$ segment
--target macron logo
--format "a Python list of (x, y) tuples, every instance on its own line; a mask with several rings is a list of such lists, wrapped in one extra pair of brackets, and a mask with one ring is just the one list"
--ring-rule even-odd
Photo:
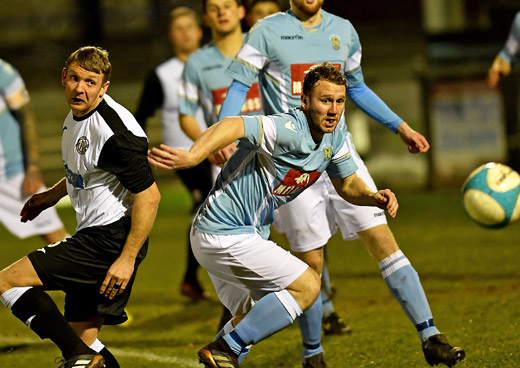
[(303, 40), (303, 36), (299, 35), (281, 35), (281, 40)]
[(285, 126), (286, 128), (294, 132), (298, 132), (296, 130), (296, 128), (293, 122), (291, 121), (290, 121), (285, 124)]

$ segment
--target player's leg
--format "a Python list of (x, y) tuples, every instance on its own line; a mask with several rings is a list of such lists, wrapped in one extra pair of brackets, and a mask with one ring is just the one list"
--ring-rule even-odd
[[(290, 325), (299, 314), (313, 304), (319, 292), (319, 278), (316, 272), (295, 257), (272, 242), (264, 239), (255, 234), (219, 236), (195, 232), (191, 233), (196, 258), (208, 271), (212, 277), (222, 280), (222, 285), (215, 285), (220, 301), (235, 314), (243, 310), (242, 299), (236, 296), (236, 290), (247, 290), (247, 294), (256, 302), (247, 314), (233, 329), (230, 333), (225, 333), (222, 338), (202, 349), (198, 356), (206, 363), (215, 348), (223, 344), (229, 347), (234, 358), (229, 361), (232, 366), (238, 366), (237, 356), (250, 345), (254, 344)], [(212, 367), (218, 367), (218, 365), (206, 365)]]
[(114, 356), (98, 338), (99, 332), (104, 322), (104, 317), (96, 316), (83, 321), (77, 322), (70, 322), (71, 327), (82, 340), (93, 350), (102, 355), (105, 361), (105, 368), (120, 368), (119, 364)]
[[(177, 174), (190, 193), (193, 202), (192, 213), (196, 212), (211, 190), (212, 186), (210, 165), (208, 161), (203, 161), (202, 163), (192, 168), (183, 170), (178, 170)], [(199, 268), (199, 264), (195, 257), (191, 248), (189, 230), (188, 228), (187, 241), (187, 256), (186, 269), (181, 286), (181, 294), (191, 298), (194, 301), (196, 301), (210, 298), (209, 294), (202, 289), (197, 277), (197, 272)]]
[(409, 318), (416, 328), (423, 346), (423, 351), (428, 364), (436, 364), (443, 363), (451, 365), (464, 358), (465, 354), (462, 348), (451, 346), (435, 326), (431, 310), (418, 275), (407, 258), (398, 247), (394, 237), (387, 225), (380, 225), (373, 228), (360, 232), (359, 236), (369, 251), (377, 260), (384, 279), (391, 293), (398, 301)]
[(3, 304), (10, 309), (15, 316), (27, 325), (42, 339), (48, 338), (54, 342), (62, 352), (65, 359), (72, 359), (76, 357), (85, 355), (85, 359), (91, 360), (89, 367), (101, 366), (103, 359), (87, 346), (78, 336), (71, 327), (48, 294), (42, 290), (43, 285), (31, 262), (28, 257), (25, 257), (0, 272), (0, 298)]

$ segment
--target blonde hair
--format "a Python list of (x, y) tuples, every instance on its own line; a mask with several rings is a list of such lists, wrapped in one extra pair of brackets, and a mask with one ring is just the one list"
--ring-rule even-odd
[(191, 8), (184, 6), (179, 6), (175, 8), (169, 13), (170, 26), (172, 25), (175, 20), (181, 17), (186, 16), (191, 16), (196, 22), (199, 28), (201, 24), (201, 20), (197, 12)]
[(109, 52), (99, 47), (93, 46), (85, 46), (76, 50), (70, 55), (65, 63), (65, 69), (67, 70), (70, 65), (76, 63), (80, 67), (88, 71), (103, 75), (103, 83), (109, 80), (112, 67), (108, 57)]

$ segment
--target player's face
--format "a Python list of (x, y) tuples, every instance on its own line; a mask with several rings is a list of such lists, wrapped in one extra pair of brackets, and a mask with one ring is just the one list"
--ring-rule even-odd
[(322, 6), (324, 2), (324, 0), (290, 0), (291, 6), (292, 9), (296, 8), (297, 11), (304, 14), (309, 17), (310, 17), (318, 13)]
[(262, 1), (256, 3), (250, 11), (247, 16), (247, 21), (249, 26), (251, 27), (259, 20), (265, 17), (280, 11), (280, 9), (277, 2), (273, 1)]
[(346, 86), (340, 85), (324, 80), (319, 80), (308, 95), (302, 95), (302, 108), (307, 118), (312, 136), (315, 142), (319, 142), (325, 133), (331, 133), (336, 127), (343, 113), (346, 96)]
[(245, 16), (245, 10), (243, 6), (239, 6), (235, 0), (208, 0), (206, 4), (206, 11), (204, 15), (204, 21), (212, 30), (221, 34), (227, 34), (231, 33), (241, 26), (240, 21)]
[(62, 83), (65, 88), (66, 99), (75, 117), (81, 117), (94, 110), (102, 99), (109, 85), (109, 81), (103, 82), (103, 75), (94, 72), (88, 71), (78, 66), (77, 63), (73, 63), (62, 71)]
[(202, 31), (193, 16), (187, 15), (175, 18), (170, 27), (170, 40), (178, 51), (191, 53), (199, 48), (202, 35)]

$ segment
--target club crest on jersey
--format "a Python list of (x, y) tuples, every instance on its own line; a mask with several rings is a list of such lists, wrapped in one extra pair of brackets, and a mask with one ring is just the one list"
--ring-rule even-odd
[(321, 173), (319, 171), (307, 172), (302, 172), (294, 169), (290, 169), (287, 173), (283, 180), (275, 187), (273, 191), (273, 195), (282, 196), (287, 196), (291, 195), (304, 188), (309, 186), (317, 180)]
[(85, 154), (87, 150), (89, 147), (89, 142), (86, 136), (83, 136), (79, 138), (75, 145), (76, 149), (79, 154)]
[(323, 147), (324, 156), (326, 160), (330, 160), (332, 151), (330, 147), (325, 147), (324, 149)]
[(336, 50), (339, 50), (340, 48), (340, 39), (339, 35), (335, 34), (334, 34), (329, 37), (330, 41), (331, 40), (333, 48)]

